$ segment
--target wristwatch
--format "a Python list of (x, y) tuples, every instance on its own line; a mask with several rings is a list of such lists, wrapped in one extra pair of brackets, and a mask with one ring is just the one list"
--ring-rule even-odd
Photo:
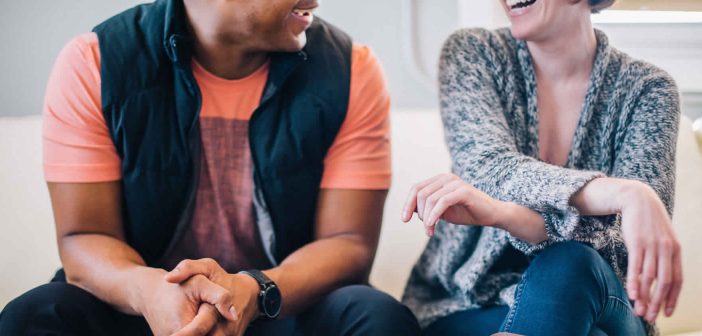
[(270, 319), (274, 319), (278, 317), (281, 311), (282, 303), (282, 298), (280, 290), (275, 283), (262, 272), (259, 270), (247, 270), (239, 272), (239, 274), (244, 274), (249, 276), (256, 280), (261, 288), (258, 296), (259, 304), (259, 309), (263, 317)]

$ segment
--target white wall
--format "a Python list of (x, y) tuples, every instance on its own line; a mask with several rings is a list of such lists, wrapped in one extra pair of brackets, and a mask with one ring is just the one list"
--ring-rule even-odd
[(82, 32), (88, 31), (99, 22), (122, 10), (140, 2), (135, 0), (23, 0), (15, 1), (3, 0), (0, 9), (0, 59), (0, 116), (14, 116), (36, 114), (40, 113), (47, 78), (56, 56), (63, 46), (74, 36)]
[[(497, 21), (500, 15), (495, 12), (497, 1), (453, 0), (361, 0), (353, 1), (321, 0), (320, 14), (326, 19), (336, 24), (351, 34), (356, 41), (370, 45), (382, 61), (389, 83), (395, 108), (424, 108), (436, 106), (436, 96), (432, 77), (427, 82), (426, 71), (433, 75), (440, 46), (446, 36), (463, 22), (473, 25), (490, 25)], [(132, 0), (33, 0), (10, 1), (3, 1), (0, 11), (0, 91), (0, 117), (40, 114), (46, 81), (56, 56), (64, 44), (77, 34), (88, 31), (101, 21), (121, 11), (144, 1)], [(420, 71), (415, 62), (415, 55), (420, 60), (425, 72)], [(418, 45), (412, 44), (411, 32), (416, 32)], [(475, 2), (469, 6), (465, 5), (468, 1)], [(412, 8), (417, 9), (413, 18)]]

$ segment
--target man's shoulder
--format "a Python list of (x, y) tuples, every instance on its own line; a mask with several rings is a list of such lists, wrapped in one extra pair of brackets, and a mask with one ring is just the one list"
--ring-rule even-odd
[(307, 37), (308, 41), (305, 49), (309, 52), (316, 53), (331, 53), (335, 51), (340, 51), (343, 53), (349, 54), (353, 46), (353, 40), (348, 34), (339, 28), (319, 17), (315, 17), (314, 22), (307, 31)]

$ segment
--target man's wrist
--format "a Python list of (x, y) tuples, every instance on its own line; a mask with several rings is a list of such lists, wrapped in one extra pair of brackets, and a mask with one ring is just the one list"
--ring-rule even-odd
[(129, 272), (129, 278), (133, 280), (133, 285), (129, 291), (129, 304), (132, 310), (143, 316), (147, 313), (147, 309), (150, 307), (151, 296), (149, 296), (155, 292), (155, 287), (159, 285), (159, 281), (165, 282), (164, 277), (167, 272), (165, 270), (143, 266), (138, 266)]
[(243, 309), (247, 311), (240, 313), (245, 313), (251, 317), (251, 320), (255, 320), (261, 313), (259, 300), (260, 286), (254, 278), (248, 275), (239, 273), (240, 274), (232, 274), (233, 279), (237, 279), (233, 283), (235, 288), (229, 288), (229, 291), (233, 293), (246, 293), (247, 299), (247, 305)]

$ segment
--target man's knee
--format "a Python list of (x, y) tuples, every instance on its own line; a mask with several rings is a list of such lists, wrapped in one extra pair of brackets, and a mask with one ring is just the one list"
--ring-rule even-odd
[(81, 300), (81, 296), (86, 296), (88, 293), (77, 287), (61, 282), (55, 282), (40, 286), (29, 291), (10, 302), (3, 310), (0, 314), (0, 335), (14, 335), (27, 334), (31, 333), (30, 328), (42, 328), (59, 320), (74, 317), (80, 319), (80, 313), (79, 309), (84, 309), (87, 307), (79, 307), (85, 300)]
[(403, 334), (411, 335), (419, 332), (419, 327), (416, 319), (409, 309), (389, 295), (368, 286), (358, 285), (353, 285), (338, 289), (329, 294), (327, 298), (335, 311), (343, 315), (342, 320), (351, 321), (354, 330), (364, 330), (368, 332), (359, 334), (381, 335), (399, 332)]

